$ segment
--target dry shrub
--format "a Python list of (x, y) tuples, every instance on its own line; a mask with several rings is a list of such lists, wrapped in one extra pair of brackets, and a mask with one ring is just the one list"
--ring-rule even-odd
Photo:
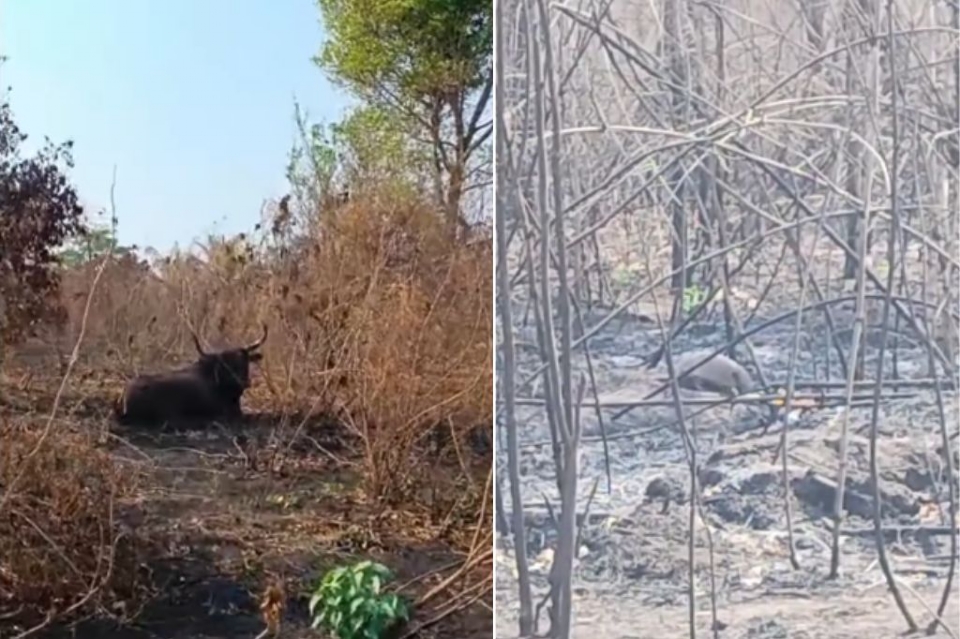
[(363, 275), (343, 322), (349, 342), (340, 344), (334, 360), (345, 373), (336, 395), (365, 443), (373, 489), (379, 494), (404, 485), (413, 447), (436, 424), (451, 424), (460, 438), (470, 427), (490, 421), (492, 398), (491, 342), (492, 294), (490, 242), (466, 246), (451, 240), (437, 213), (417, 206), (398, 207), (381, 216), (371, 216), (359, 205), (344, 211), (333, 237), (334, 250), (319, 251), (317, 272), (325, 272), (348, 259), (356, 261), (352, 272)]
[[(458, 438), (477, 425), (490, 426), (492, 411), (492, 255), (489, 234), (467, 244), (450, 237), (437, 210), (414, 199), (380, 194), (317, 214), (302, 235), (280, 241), (275, 235), (209, 242), (203, 256), (175, 255), (150, 269), (129, 260), (109, 266), (100, 282), (87, 326), (83, 364), (127, 376), (193, 358), (188, 327), (219, 344), (247, 342), (258, 336), (262, 322), (270, 327), (260, 378), (246, 396), (247, 403), (266, 413), (337, 415), (363, 439), (369, 492), (380, 497), (408, 484), (406, 475), (415, 469), (409, 458), (416, 444), (437, 424), (452, 429)], [(70, 319), (61, 339), (73, 343), (93, 269), (68, 273), (63, 279), (63, 297)]]
[(68, 615), (88, 614), (99, 610), (121, 615), (136, 600), (139, 563), (136, 537), (121, 532), (128, 527), (120, 504), (131, 497), (136, 483), (135, 476), (112, 460), (108, 452), (97, 449), (83, 436), (52, 431), (38, 448), (41, 429), (7, 426), (3, 429), (0, 450), (0, 496), (7, 496), (0, 512), (0, 618), (30, 623)]

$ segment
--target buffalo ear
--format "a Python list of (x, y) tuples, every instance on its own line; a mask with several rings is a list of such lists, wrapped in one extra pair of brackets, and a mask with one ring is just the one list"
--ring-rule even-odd
[(249, 354), (249, 361), (254, 362), (261, 361), (263, 356), (262, 353), (256, 352), (254, 352)]

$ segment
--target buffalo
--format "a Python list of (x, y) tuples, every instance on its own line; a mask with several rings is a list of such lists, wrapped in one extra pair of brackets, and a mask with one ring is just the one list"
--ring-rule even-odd
[(114, 417), (119, 424), (155, 424), (176, 421), (203, 421), (224, 417), (238, 418), (242, 415), (240, 400), (243, 393), (250, 385), (249, 364), (262, 359), (262, 354), (257, 351), (267, 338), (267, 328), (264, 324), (262, 338), (247, 346), (210, 353), (204, 351), (196, 335), (190, 332), (200, 359), (189, 365), (164, 373), (140, 375), (129, 382), (114, 407)]

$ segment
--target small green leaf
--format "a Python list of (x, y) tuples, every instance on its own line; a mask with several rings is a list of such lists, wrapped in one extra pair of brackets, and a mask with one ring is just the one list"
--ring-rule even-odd
[(395, 615), (396, 607), (396, 602), (389, 600), (381, 600), (379, 606), (379, 613), (383, 615), (388, 617), (392, 617)]
[(354, 571), (359, 572), (365, 571), (369, 567), (374, 565), (372, 561), (368, 560), (363, 560), (354, 565)]
[(361, 598), (355, 598), (350, 602), (348, 610), (351, 615), (356, 613), (366, 602), (366, 600)]
[(356, 572), (353, 576), (353, 581), (352, 586), (357, 590), (362, 589), (363, 585), (363, 575)]

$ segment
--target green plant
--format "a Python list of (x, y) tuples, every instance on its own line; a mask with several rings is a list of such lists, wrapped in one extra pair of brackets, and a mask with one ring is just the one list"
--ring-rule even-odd
[(886, 259), (881, 259), (876, 262), (874, 269), (879, 277), (884, 277), (888, 274), (889, 270), (889, 265)]
[(86, 229), (75, 237), (69, 239), (57, 255), (62, 265), (68, 268), (74, 268), (95, 260), (98, 260), (108, 253), (117, 258), (132, 255), (135, 247), (118, 245), (117, 236), (116, 219), (108, 225), (101, 223), (89, 223)]
[(686, 288), (683, 293), (683, 299), (682, 306), (684, 313), (689, 313), (697, 306), (702, 303), (705, 296), (705, 291), (698, 286), (694, 285)]
[(397, 594), (381, 592), (383, 585), (392, 578), (390, 570), (381, 564), (366, 560), (350, 566), (341, 566), (326, 573), (311, 598), (309, 605), (313, 628), (322, 627), (341, 639), (378, 639), (399, 620), (408, 621), (409, 614), (406, 602)]
[[(493, 121), (484, 115), (493, 97), (493, 3), (487, 0), (403, 0), (388, 2), (369, 0), (317, 0), (327, 37), (315, 61), (330, 79), (360, 99), (365, 105), (351, 116), (339, 133), (353, 138), (352, 142), (370, 140), (355, 146), (360, 153), (349, 159), (362, 165), (372, 157), (362, 147), (371, 149), (375, 168), (389, 167), (395, 172), (394, 163), (387, 163), (397, 148), (394, 142), (415, 150), (418, 164), (429, 158), (425, 166), (431, 189), (452, 228), (466, 223), (460, 212), (462, 200), (472, 182), (489, 166)], [(403, 154), (403, 163), (409, 167), (408, 153)], [(354, 136), (369, 130), (374, 136)]]

